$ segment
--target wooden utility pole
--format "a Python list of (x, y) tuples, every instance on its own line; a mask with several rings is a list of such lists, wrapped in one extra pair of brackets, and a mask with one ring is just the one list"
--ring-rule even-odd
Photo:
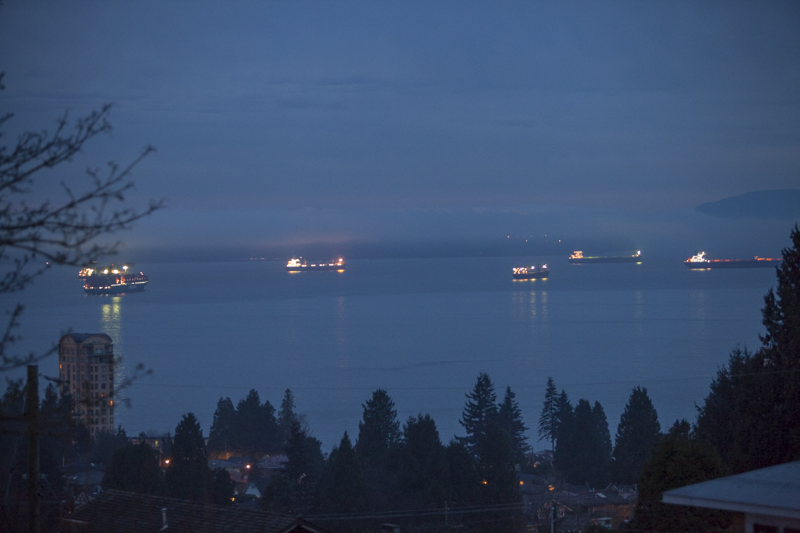
[(28, 365), (27, 370), (27, 382), (26, 415), (28, 427), (28, 495), (29, 519), (29, 532), (38, 533), (40, 529), (39, 496), (40, 461), (40, 436), (39, 413), (38, 374), (38, 365)]

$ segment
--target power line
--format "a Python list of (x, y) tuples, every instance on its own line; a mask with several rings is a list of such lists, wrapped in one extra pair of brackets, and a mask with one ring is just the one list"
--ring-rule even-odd
[(467, 507), (455, 507), (408, 510), (389, 511), (376, 513), (343, 513), (309, 516), (308, 520), (327, 521), (354, 520), (396, 518), (409, 518), (444, 515), (446, 511), (449, 515), (522, 510), (526, 507), (523, 503), (503, 503), (499, 504)]
[[(293, 391), (347, 391), (360, 390), (373, 391), (376, 387), (356, 386), (339, 387), (317, 386), (303, 386), (297, 387), (275, 386), (215, 385), (208, 384), (150, 383), (139, 382), (136, 386), (174, 388), (203, 389), (273, 390), (284, 391), (287, 387)], [(625, 385), (646, 383), (670, 383), (716, 379), (717, 376), (701, 375), (676, 378), (637, 379), (612, 381), (562, 383), (560, 387), (577, 387), (605, 385)], [(397, 391), (418, 391), (433, 390), (470, 391), (462, 387), (449, 387), (435, 386), (425, 387), (415, 386), (411, 387), (405, 386), (387, 387)], [(800, 371), (800, 369), (781, 370), (733, 374), (724, 374), (732, 378), (752, 376), (760, 376), (791, 373)], [(545, 388), (539, 385), (515, 385), (511, 388), (516, 390)]]

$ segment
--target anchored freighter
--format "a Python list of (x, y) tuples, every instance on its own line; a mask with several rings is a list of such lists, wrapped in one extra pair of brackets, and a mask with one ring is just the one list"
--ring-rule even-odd
[(346, 265), (345, 261), (340, 257), (337, 261), (333, 261), (329, 263), (324, 263), (320, 262), (316, 263), (309, 263), (301, 257), (298, 259), (294, 258), (289, 261), (285, 267), (285, 270), (289, 272), (316, 271), (322, 271), (331, 270), (342, 271), (345, 269)]
[(764, 268), (777, 266), (782, 259), (780, 258), (761, 258), (756, 256), (752, 259), (716, 259), (710, 260), (705, 257), (706, 253), (702, 251), (683, 262), (688, 269), (709, 269), (732, 268)]

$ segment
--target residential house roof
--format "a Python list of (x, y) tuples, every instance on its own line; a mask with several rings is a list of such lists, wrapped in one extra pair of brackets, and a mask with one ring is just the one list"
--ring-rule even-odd
[(664, 492), (663, 503), (682, 505), (800, 519), (800, 461), (795, 461), (683, 487)]

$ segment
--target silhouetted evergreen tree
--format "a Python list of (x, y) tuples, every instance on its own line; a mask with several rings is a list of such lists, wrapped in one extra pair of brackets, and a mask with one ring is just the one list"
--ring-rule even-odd
[[(320, 481), (320, 494), (318, 508), (319, 513), (355, 513), (363, 511), (366, 506), (366, 489), (357, 456), (346, 431), (338, 446), (333, 448), (330, 454)], [(338, 529), (352, 530), (355, 525), (336, 523), (345, 526)]]
[[(508, 435), (503, 429), (496, 414), (491, 414), (485, 427), (485, 431), (478, 436), (476, 443), (476, 450), (478, 458), (477, 469), (482, 482), (478, 489), (479, 503), (486, 505), (519, 503), (521, 499), (512, 446)], [(492, 524), (491, 531), (519, 531), (524, 524), (521, 510), (490, 511), (481, 516), (481, 521)]]
[(593, 487), (602, 488), (608, 484), (610, 477), (610, 468), (612, 453), (612, 447), (608, 422), (602, 406), (597, 400), (592, 408), (593, 426), (594, 431), (593, 434), (596, 441), (592, 450), (592, 458), (590, 465), (588, 480)]
[(119, 449), (127, 445), (129, 442), (125, 431), (120, 424), (116, 433), (112, 432), (102, 432), (96, 435), (92, 448), (92, 462), (96, 464), (109, 465), (114, 453)]
[(543, 408), (539, 419), (538, 432), (540, 439), (546, 439), (550, 441), (551, 445), (551, 450), (555, 449), (556, 432), (558, 424), (558, 395), (554, 381), (552, 377), (548, 377)]
[(363, 409), (363, 418), (359, 425), (359, 433), (355, 448), (361, 462), (379, 463), (385, 460), (388, 453), (398, 447), (401, 439), (400, 424), (398, 420), (394, 402), (385, 390), (377, 389), (373, 394), (372, 398), (362, 405)]
[(414, 417), (410, 417), (404, 425), (404, 434), (403, 443), (399, 456), (399, 493), (404, 494), (410, 508), (439, 506), (448, 498), (450, 476), (445, 449), (441, 442), (434, 420), (427, 414)]
[(396, 458), (401, 442), (401, 433), (394, 402), (384, 389), (377, 389), (369, 400), (363, 404), (363, 417), (359, 425), (359, 433), (355, 448), (360, 462), (365, 483), (368, 490), (368, 508), (376, 510), (385, 510), (397, 507), (398, 499), (394, 496), (397, 489)]
[(574, 432), (574, 411), (565, 391), (563, 389), (557, 400), (558, 423), (556, 429), (556, 439), (553, 464), (556, 469), (563, 474), (566, 473), (576, 453), (576, 440), (573, 436)]
[(496, 395), (493, 385), (487, 373), (480, 373), (473, 391), (466, 394), (467, 401), (463, 410), (460, 424), (465, 428), (467, 436), (461, 439), (473, 455), (478, 459), (478, 441), (485, 436), (491, 418), (497, 415)]
[(200, 426), (195, 416), (191, 412), (184, 415), (176, 428), (172, 444), (172, 456), (165, 474), (165, 479), (169, 495), (176, 498), (186, 499), (198, 502), (208, 502), (211, 498), (209, 483), (210, 482), (207, 456)]
[(166, 493), (166, 486), (163, 473), (161, 469), (155, 452), (144, 440), (138, 444), (132, 444), (126, 440), (125, 445), (120, 447), (115, 450), (109, 462), (103, 478), (103, 486), (104, 490), (112, 489), (136, 493), (160, 495)]
[(288, 512), (296, 514), (308, 514), (316, 502), (319, 481), (324, 468), (324, 459), (322, 455), (320, 442), (307, 434), (296, 419), (292, 425), (290, 435), (284, 450), (288, 460), (283, 470), (277, 474), (270, 487), (269, 495), (266, 501), (268, 508), (274, 511)]
[(481, 487), (481, 478), (474, 457), (463, 442), (453, 438), (445, 449), (445, 452), (450, 474), (450, 492), (449, 501), (453, 503), (453, 507), (465, 507), (476, 505), (479, 500), (479, 491)]
[(767, 366), (774, 369), (800, 369), (800, 228), (796, 224), (791, 233), (792, 246), (782, 250), (782, 260), (776, 270), (777, 278), (777, 285), (775, 289), (770, 289), (765, 298), (765, 305), (762, 310), (763, 324), (767, 332), (760, 337), (763, 346), (764, 360)]
[[(517, 457), (514, 439), (524, 432), (524, 426), (513, 394), (508, 388), (501, 408), (505, 412), (501, 415), (497, 405), (494, 388), (487, 374), (481, 373), (472, 392), (467, 394), (467, 399), (460, 422), (468, 436), (458, 439), (473, 457), (479, 483), (474, 493), (475, 505), (513, 504), (519, 501), (520, 497), (518, 482), (515, 466)], [(506, 511), (501, 513), (489, 512), (475, 517), (478, 522), (491, 524), (494, 531), (518, 530), (521, 524), (521, 513)], [(450, 456), (451, 469), (455, 467)], [(453, 448), (451, 454), (459, 450)], [(453, 487), (454, 492), (460, 488)], [(514, 423), (515, 418), (520, 424)]]
[(220, 455), (226, 455), (235, 451), (235, 444), (237, 428), (237, 412), (230, 397), (219, 399), (213, 418), (209, 434), (208, 449), (209, 453), (213, 456)]
[(218, 505), (230, 505), (235, 491), (235, 483), (231, 478), (227, 470), (223, 468), (216, 468), (209, 471), (210, 482), (211, 502)]
[(571, 419), (573, 412), (573, 408), (566, 392), (563, 388), (555, 402), (556, 412), (556, 416), (553, 422), (553, 429), (555, 436), (557, 442), (558, 439), (559, 431), (563, 423)]
[(254, 389), (249, 392), (247, 396), (237, 404), (236, 429), (236, 446), (239, 452), (248, 455), (258, 456), (280, 450), (282, 437), (276, 421), (274, 408), (268, 400), (261, 404), (258, 392)]
[(559, 431), (555, 454), (555, 466), (569, 483), (581, 485), (587, 483), (596, 489), (608, 483), (608, 474), (611, 452), (610, 436), (607, 421), (601, 405), (597, 401), (593, 409), (587, 400), (581, 398), (572, 413), (564, 409), (564, 414)]
[(631, 529), (649, 531), (718, 531), (727, 529), (730, 524), (730, 516), (723, 512), (700, 508), (679, 506), (661, 503), (663, 492), (673, 489), (723, 476), (725, 472), (722, 462), (711, 446), (690, 436), (690, 424), (683, 420), (675, 423), (666, 436), (660, 437), (649, 462), (645, 466), (638, 487), (638, 498), (633, 520), (630, 525)]
[(736, 349), (731, 353), (727, 366), (719, 371), (711, 386), (711, 390), (699, 412), (696, 431), (699, 438), (705, 439), (718, 450), (724, 462), (736, 473), (800, 459), (800, 349), (800, 230), (796, 225), (791, 236), (793, 246), (783, 250), (783, 259), (777, 269), (778, 286), (767, 294), (762, 312), (766, 333), (761, 338), (763, 347), (754, 354), (744, 349)]
[(635, 387), (632, 392), (623, 412), (617, 429), (613, 454), (612, 469), (612, 480), (619, 483), (633, 484), (638, 482), (644, 466), (648, 461), (654, 447), (660, 436), (660, 426), (657, 413), (647, 393), (647, 388)]
[(295, 412), (295, 404), (293, 394), (290, 389), (286, 389), (281, 404), (277, 419), (277, 423), (281, 434), (281, 438), (282, 446), (285, 446), (291, 433), (291, 426), (294, 421), (298, 421), (303, 426), (304, 419)]
[(517, 402), (515, 394), (510, 387), (507, 387), (503, 401), (499, 406), (498, 411), (498, 421), (502, 430), (506, 435), (511, 448), (513, 460), (517, 464), (523, 464), (525, 461), (525, 455), (532, 449), (527, 442), (528, 438), (525, 434), (528, 428), (524, 424), (521, 411)]

